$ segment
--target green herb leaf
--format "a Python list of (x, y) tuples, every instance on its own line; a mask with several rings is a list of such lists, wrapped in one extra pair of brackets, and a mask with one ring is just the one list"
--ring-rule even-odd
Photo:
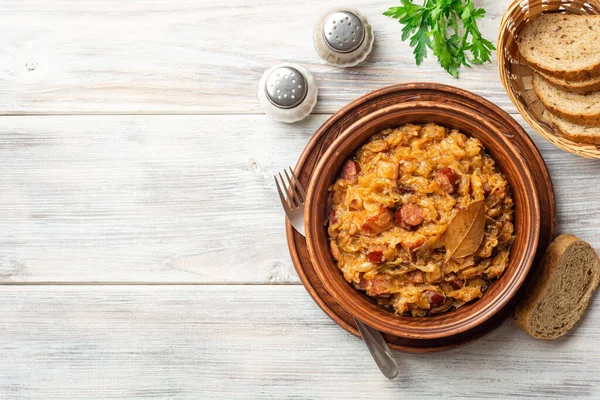
[(427, 31), (426, 27), (421, 27), (417, 32), (411, 39), (411, 46), (414, 46), (413, 54), (415, 55), (416, 64), (419, 65), (422, 63), (423, 59), (427, 57), (427, 47), (431, 47), (431, 43), (427, 35)]
[(477, 25), (477, 21), (485, 16), (485, 10), (474, 6), (472, 0), (424, 0), (422, 5), (416, 4), (411, 0), (400, 0), (401, 5), (389, 8), (383, 15), (396, 19), (403, 25), (402, 32), (402, 41), (409, 40), (410, 46), (414, 48), (413, 53), (418, 66), (427, 56), (427, 48), (431, 49), (442, 67), (451, 75), (458, 79), (458, 70), (461, 65), (469, 67), (473, 64), (480, 65), (491, 61), (491, 54), (495, 47), (491, 42), (483, 37)]

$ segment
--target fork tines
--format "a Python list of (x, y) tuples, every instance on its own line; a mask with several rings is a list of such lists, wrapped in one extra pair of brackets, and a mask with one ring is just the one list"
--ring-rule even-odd
[[(293, 209), (301, 207), (304, 205), (306, 194), (298, 179), (290, 167), (283, 171), (285, 175), (285, 180), (281, 173), (274, 176), (278, 192), (283, 205), (289, 207), (289, 209)], [(279, 176), (279, 179), (276, 177)]]

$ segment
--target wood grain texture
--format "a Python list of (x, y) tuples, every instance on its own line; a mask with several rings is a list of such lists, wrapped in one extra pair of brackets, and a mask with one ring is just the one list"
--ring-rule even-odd
[[(0, 117), (0, 282), (13, 282), (278, 283), (298, 283), (286, 246), (284, 217), (271, 176), (288, 165), (293, 165), (310, 136), (325, 120), (327, 116), (313, 116), (291, 128), (260, 116), (38, 116), (36, 117)], [(528, 130), (545, 158), (554, 181), (558, 208), (558, 231), (573, 233), (600, 249), (600, 210), (597, 206), (597, 188), (600, 184), (600, 161), (585, 160), (563, 152)]]
[(510, 321), (485, 338), (456, 350), (422, 355), (393, 352), (401, 371), (396, 381), (389, 381), (380, 374), (361, 341), (334, 324), (313, 304), (301, 286), (30, 286), (0, 288), (0, 346), (3, 360), (0, 364), (0, 397), (5, 398), (176, 398), (246, 398), (250, 399), (317, 398), (363, 399), (367, 396), (393, 399), (431, 398), (500, 399), (514, 396), (543, 399), (596, 398), (600, 395), (600, 379), (597, 373), (599, 327), (595, 322), (600, 315), (596, 297), (581, 324), (565, 337), (553, 342), (537, 341), (522, 332)]
[[(596, 298), (578, 328), (556, 342), (536, 342), (509, 322), (483, 340), (449, 352), (425, 355), (395, 353), (403, 374), (392, 383), (381, 376), (361, 342), (330, 320), (309, 298), (293, 270), (285, 241), (284, 216), (276, 197), (272, 174), (295, 162), (310, 136), (331, 113), (358, 96), (387, 85), (412, 81), (432, 81), (455, 85), (478, 93), (511, 112), (515, 111), (499, 81), (496, 64), (461, 70), (461, 80), (454, 80), (430, 57), (417, 69), (409, 47), (401, 41), (399, 23), (380, 14), (398, 1), (365, 0), (352, 4), (366, 15), (375, 29), (375, 48), (364, 66), (345, 70), (324, 65), (311, 44), (313, 22), (333, 5), (319, 0), (296, 1), (192, 0), (170, 1), (4, 0), (0, 9), (0, 199), (0, 398), (345, 398), (542, 398), (600, 398), (597, 368), (600, 312)], [(567, 155), (528, 130), (546, 158), (555, 184), (560, 232), (572, 232), (600, 250), (600, 211), (596, 205), (600, 163)], [(294, 126), (275, 123), (261, 114), (255, 95), (258, 79), (267, 67), (281, 61), (295, 61), (311, 69), (318, 81), (320, 96), (315, 115)], [(500, 19), (510, 1), (479, 0), (489, 13), (481, 27), (486, 36), (495, 41)], [(74, 116), (66, 114), (201, 114), (205, 115)], [(83, 283), (79, 285), (32, 286), (28, 283)]]
[[(430, 81), (455, 85), (478, 93), (510, 111), (515, 111), (500, 82), (496, 64), (461, 69), (459, 81), (446, 74), (432, 55), (416, 68), (411, 48), (401, 41), (401, 27), (396, 20), (382, 16), (383, 12), (398, 1), (365, 0), (351, 4), (363, 13), (374, 27), (375, 47), (365, 64), (346, 70), (326, 65), (319, 57), (312, 44), (313, 25), (320, 16), (335, 5), (342, 6), (346, 3), (332, 3), (319, 0), (295, 1), (196, 0), (118, 1), (67, 0), (48, 2), (41, 0), (4, 0), (0, 14), (0, 114), (143, 113), (245, 114), (261, 112), (256, 97), (257, 84), (264, 70), (276, 62), (293, 61), (307, 67), (317, 79), (320, 94), (315, 113), (331, 113), (358, 96), (387, 85), (415, 81)], [(510, 1), (478, 1), (489, 13), (480, 25), (484, 35), (495, 43), (500, 20)]]
[(285, 243), (284, 216), (274, 187), (273, 174), (287, 165), (292, 165), (311, 133), (323, 119), (319, 117), (290, 130), (264, 117), (144, 117), (55, 117), (5, 117), (0, 120), (0, 224), (0, 276), (3, 281), (154, 282), (297, 282)]

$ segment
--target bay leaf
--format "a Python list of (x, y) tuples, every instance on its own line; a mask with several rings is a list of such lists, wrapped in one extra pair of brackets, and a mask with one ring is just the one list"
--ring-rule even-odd
[(482, 242), (484, 237), (485, 223), (485, 201), (475, 201), (465, 208), (459, 211), (449, 224), (444, 236), (444, 245), (447, 251), (446, 256), (446, 260), (453, 258), (462, 258), (473, 254), (478, 249)]

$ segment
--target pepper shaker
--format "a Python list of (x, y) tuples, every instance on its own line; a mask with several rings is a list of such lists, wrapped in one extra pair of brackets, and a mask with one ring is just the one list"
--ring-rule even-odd
[(282, 63), (271, 67), (265, 72), (260, 80), (257, 94), (261, 108), (265, 111), (266, 114), (275, 120), (288, 123), (299, 121), (309, 115), (316, 104), (318, 91), (315, 80), (308, 70), (296, 64), (286, 63)]
[(316, 24), (313, 35), (314, 46), (321, 58), (329, 64), (340, 67), (352, 67), (364, 61), (372, 49), (374, 41), (374, 35), (371, 26), (365, 17), (356, 10), (344, 8), (330, 11), (320, 18)]

